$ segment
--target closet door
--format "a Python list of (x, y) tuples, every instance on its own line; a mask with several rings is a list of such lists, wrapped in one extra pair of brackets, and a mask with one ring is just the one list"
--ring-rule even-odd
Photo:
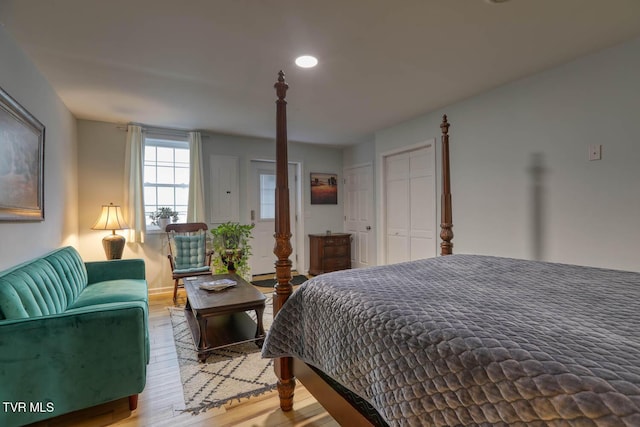
[(409, 153), (402, 153), (386, 157), (385, 165), (386, 175), (386, 201), (385, 205), (386, 211), (386, 263), (396, 263), (409, 260), (410, 256), (409, 233), (410, 215), (409, 170)]
[(436, 210), (435, 201), (435, 163), (433, 145), (410, 152), (409, 163), (409, 204), (409, 225), (408, 229), (409, 241), (409, 260), (435, 257), (437, 252), (437, 243), (435, 237), (436, 220), (435, 215)]
[(436, 256), (436, 247), (435, 160), (435, 151), (433, 142), (426, 146), (390, 155), (384, 157), (385, 190), (386, 248), (386, 263), (395, 263), (431, 257)]

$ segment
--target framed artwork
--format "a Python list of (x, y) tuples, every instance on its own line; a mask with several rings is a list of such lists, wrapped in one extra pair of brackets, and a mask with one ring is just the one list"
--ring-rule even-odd
[(337, 186), (338, 182), (337, 178), (337, 174), (319, 173), (311, 173), (310, 176), (311, 200), (311, 204), (337, 204)]
[(0, 88), (0, 221), (44, 221), (44, 147), (45, 127), (6, 92)]

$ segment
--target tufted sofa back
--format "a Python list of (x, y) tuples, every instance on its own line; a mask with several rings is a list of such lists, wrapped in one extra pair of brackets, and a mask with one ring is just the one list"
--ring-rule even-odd
[(72, 247), (64, 247), (43, 256), (11, 268), (0, 273), (0, 319), (18, 319), (62, 313), (73, 303), (87, 284), (87, 273), (85, 265), (77, 251)]

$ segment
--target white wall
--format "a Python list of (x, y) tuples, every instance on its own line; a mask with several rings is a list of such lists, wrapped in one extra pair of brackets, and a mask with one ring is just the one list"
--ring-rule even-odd
[[(78, 221), (79, 233), (79, 249), (85, 260), (105, 260), (105, 254), (100, 240), (111, 231), (95, 231), (90, 228), (99, 217), (102, 205), (112, 202), (117, 205), (122, 205), (124, 201), (123, 191), (124, 187), (123, 182), (125, 146), (125, 132), (117, 129), (116, 125), (108, 123), (83, 120), (78, 120), (78, 165), (79, 217)], [(128, 244), (122, 257), (132, 258)]]
[[(343, 231), (343, 212), (342, 195), (343, 191), (342, 176), (342, 149), (317, 145), (289, 142), (288, 147), (288, 161), (302, 164), (302, 174), (300, 178), (302, 183), (302, 211), (304, 227), (304, 251), (299, 253), (304, 261), (305, 272), (309, 265), (309, 247), (308, 234), (325, 232), (327, 230)], [(240, 223), (250, 223), (249, 194), (249, 189), (250, 164), (251, 160), (275, 160), (275, 141), (257, 138), (216, 134), (211, 134), (203, 138), (203, 156), (205, 160), (204, 176), (209, 177), (208, 158), (214, 154), (238, 156), (240, 163), (240, 186), (241, 190), (240, 207)], [(338, 173), (338, 205), (310, 205), (310, 172)], [(209, 198), (205, 195), (207, 202), (207, 216), (209, 211)], [(293, 187), (295, 183), (289, 182), (289, 188)]]
[[(443, 113), (448, 114), (450, 123), (454, 238), (454, 252), (485, 254), (534, 259), (539, 251), (544, 260), (640, 271), (640, 119), (640, 38), (530, 77), (376, 133), (375, 138), (376, 154), (395, 148), (414, 144), (440, 135), (439, 125)], [(533, 204), (534, 182), (531, 171), (536, 159), (540, 159), (544, 169), (538, 206)], [(602, 161), (587, 161), (588, 144), (603, 144)], [(536, 226), (536, 209), (542, 209)]]
[(44, 205), (46, 219), (42, 222), (0, 222), (0, 233), (3, 242), (0, 246), (0, 269), (4, 269), (23, 261), (31, 259), (64, 245), (77, 246), (78, 216), (77, 171), (76, 153), (77, 145), (75, 118), (71, 114), (36, 67), (10, 36), (0, 26), (0, 86), (45, 126)]
[(344, 167), (351, 167), (366, 164), (373, 164), (375, 161), (375, 140), (373, 137), (369, 140), (365, 141), (346, 147), (343, 151), (343, 161)]
[[(85, 260), (105, 260), (105, 255), (101, 240), (109, 231), (90, 230), (100, 214), (101, 205), (112, 203), (122, 205), (124, 201), (124, 169), (126, 138), (126, 131), (112, 123), (83, 120), (78, 120), (79, 198), (79, 251)], [(126, 242), (123, 258), (141, 258), (145, 260), (146, 277), (150, 288), (172, 287), (172, 283), (165, 239), (163, 234), (148, 234), (144, 244)], [(125, 231), (118, 233), (126, 237)]]
[[(105, 258), (101, 242), (105, 233), (89, 229), (97, 218), (102, 204), (123, 204), (123, 180), (126, 132), (113, 123), (78, 120), (79, 206), (79, 250), (85, 260), (100, 260)], [(303, 164), (303, 184), (304, 234), (322, 232), (327, 229), (342, 230), (342, 220), (341, 183), (339, 187), (339, 205), (309, 205), (310, 186), (309, 181), (309, 172), (332, 172), (341, 175), (342, 167), (342, 154), (340, 149), (289, 142), (289, 160)], [(205, 198), (208, 204), (209, 157), (213, 154), (238, 156), (240, 160), (240, 222), (249, 223), (248, 194), (249, 168), (252, 159), (275, 160), (275, 143), (265, 139), (215, 134), (203, 134), (203, 147), (205, 190)], [(167, 254), (166, 239), (163, 233), (147, 235), (144, 244), (126, 243), (123, 258), (145, 258), (147, 278), (151, 291), (173, 287)], [(308, 239), (305, 238), (306, 255), (308, 259)], [(209, 223), (210, 228), (216, 225)]]
[[(508, 85), (376, 133), (375, 139), (344, 150), (291, 143), (290, 160), (303, 162), (305, 234), (342, 228), (342, 206), (310, 206), (308, 172), (342, 172), (343, 164), (352, 165), (377, 159), (380, 153), (438, 136), (441, 114), (448, 113), (451, 124), (452, 187), (454, 210), (454, 252), (492, 254), (533, 259), (537, 241), (544, 260), (638, 270), (640, 247), (640, 167), (640, 120), (640, 38)], [(125, 133), (109, 123), (78, 121), (80, 136), (76, 136), (76, 121), (41, 74), (14, 41), (0, 27), (0, 85), (46, 126), (45, 157), (45, 222), (28, 223), (0, 223), (4, 244), (0, 246), (0, 268), (5, 268), (66, 244), (76, 245), (87, 259), (102, 259), (101, 233), (89, 230), (103, 203), (122, 201), (122, 167)], [(225, 135), (211, 135), (204, 139), (205, 159), (214, 152), (241, 155), (241, 187), (246, 189), (249, 161), (254, 158), (273, 159), (274, 149), (272, 141)], [(125, 257), (146, 257), (151, 286), (170, 286), (167, 263), (160, 240), (149, 239), (144, 249), (127, 246)], [(533, 218), (531, 168), (536, 155), (544, 163), (541, 227), (534, 227)], [(603, 144), (603, 160), (594, 162), (586, 161), (588, 144)], [(246, 199), (241, 199), (241, 220), (248, 221)]]

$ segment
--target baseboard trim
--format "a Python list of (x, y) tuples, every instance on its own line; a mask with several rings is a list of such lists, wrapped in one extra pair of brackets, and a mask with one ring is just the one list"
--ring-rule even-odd
[(172, 293), (173, 291), (173, 287), (171, 286), (172, 287), (152, 288), (148, 289), (148, 294), (151, 295), (166, 293)]

